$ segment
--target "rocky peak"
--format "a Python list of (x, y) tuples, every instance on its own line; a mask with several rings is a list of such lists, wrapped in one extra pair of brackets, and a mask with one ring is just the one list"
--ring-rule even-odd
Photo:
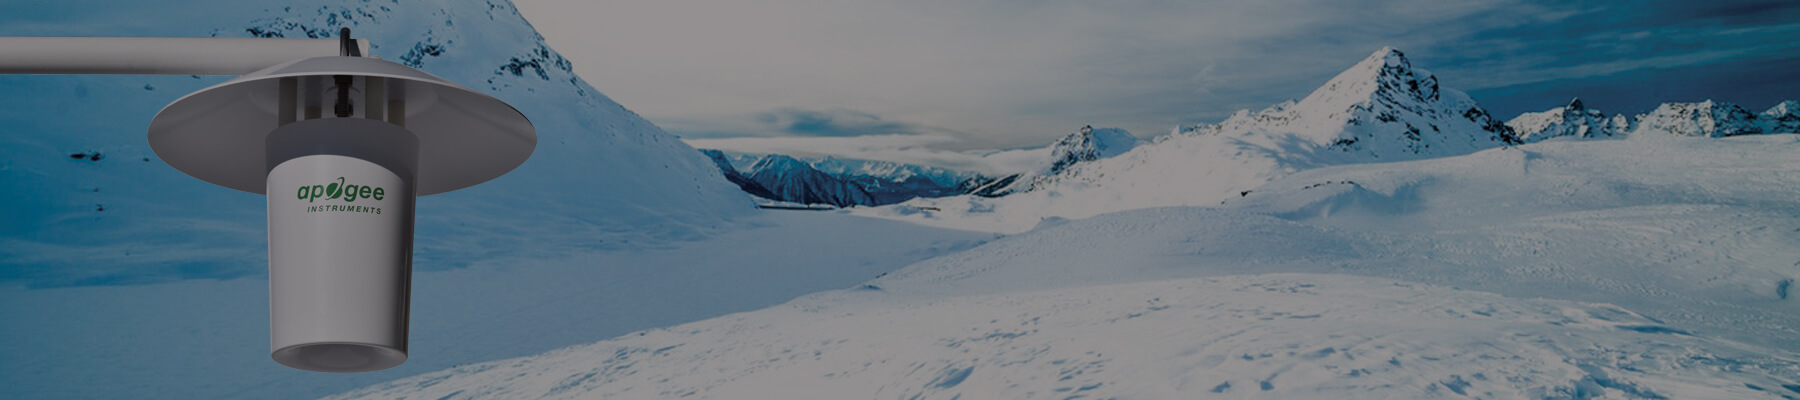
[(752, 174), (760, 174), (765, 171), (774, 172), (786, 172), (806, 170), (812, 170), (810, 165), (790, 156), (778, 154), (771, 154), (760, 159), (753, 164), (749, 169)]
[(1597, 138), (1614, 136), (1625, 131), (1616, 127), (1615, 121), (1611, 121), (1599, 110), (1586, 108), (1578, 97), (1563, 107), (1550, 109), (1545, 111), (1525, 113), (1506, 122), (1520, 142), (1529, 143), (1559, 137)]
[(1687, 136), (1721, 137), (1764, 133), (1763, 128), (1758, 116), (1735, 104), (1727, 102), (1716, 102), (1710, 99), (1702, 102), (1680, 102), (1664, 103), (1650, 113), (1638, 116), (1634, 133), (1662, 133)]
[(1347, 110), (1356, 105), (1371, 102), (1387, 104), (1425, 102), (1434, 102), (1440, 99), (1437, 79), (1427, 71), (1416, 70), (1401, 51), (1388, 47), (1383, 47), (1361, 61), (1335, 76), (1298, 103), (1298, 107), (1312, 109)]
[(873, 197), (864, 189), (850, 182), (846, 182), (814, 168), (807, 163), (786, 155), (774, 154), (761, 158), (750, 167), (749, 178), (773, 194), (773, 199), (806, 204), (828, 204), (839, 207), (876, 204)]
[(1761, 114), (1761, 118), (1766, 124), (1766, 132), (1773, 133), (1800, 133), (1800, 102), (1788, 100), (1777, 104)]
[(1094, 129), (1091, 125), (1082, 127), (1078, 132), (1065, 136), (1052, 144), (1052, 164), (1049, 170), (1049, 175), (1054, 175), (1078, 163), (1111, 157), (1129, 150), (1137, 145), (1139, 141), (1136, 137), (1121, 129), (1111, 128)]
[(1415, 67), (1400, 50), (1384, 47), (1337, 75), (1297, 103), (1277, 105), (1254, 114), (1241, 114), (1221, 124), (1221, 131), (1263, 131), (1297, 136), (1340, 156), (1323, 156), (1343, 162), (1374, 159), (1397, 160), (1467, 153), (1491, 147), (1519, 143), (1511, 129), (1491, 116), (1463, 92), (1440, 87), (1437, 78), (1425, 69)]

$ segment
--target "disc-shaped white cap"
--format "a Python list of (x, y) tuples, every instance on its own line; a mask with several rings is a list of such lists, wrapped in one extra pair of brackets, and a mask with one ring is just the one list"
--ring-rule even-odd
[[(202, 180), (244, 192), (264, 193), (266, 177), (265, 136), (279, 125), (280, 78), (296, 78), (302, 94), (312, 90), (313, 98), (300, 100), (300, 106), (320, 106), (328, 117), (332, 113), (333, 75), (356, 76), (359, 90), (368, 77), (385, 78), (387, 100), (403, 102), (405, 127), (420, 139), (417, 195), (435, 194), (469, 187), (498, 177), (521, 165), (535, 149), (537, 138), (533, 127), (523, 114), (500, 100), (413, 68), (372, 58), (352, 57), (316, 57), (296, 60), (272, 66), (190, 94), (163, 108), (150, 123), (148, 139), (156, 154), (174, 168)], [(363, 101), (360, 91), (353, 96), (355, 103)], [(327, 94), (320, 105), (320, 86)], [(358, 104), (359, 112), (372, 105)]]

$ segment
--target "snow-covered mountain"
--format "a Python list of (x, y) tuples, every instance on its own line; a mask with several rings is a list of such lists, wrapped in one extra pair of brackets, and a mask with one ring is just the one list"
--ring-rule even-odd
[(1791, 133), (1800, 132), (1800, 103), (1790, 100), (1781, 102), (1761, 113), (1754, 113), (1734, 103), (1707, 100), (1700, 102), (1680, 102), (1664, 103), (1651, 112), (1637, 116), (1634, 120), (1633, 135), (1666, 135), (1720, 137), (1769, 133)]
[(1078, 163), (1113, 157), (1128, 151), (1140, 143), (1139, 139), (1122, 129), (1114, 128), (1104, 128), (1096, 129), (1091, 126), (1085, 126), (1076, 133), (1063, 137), (1051, 145), (1052, 162), (1047, 173), (1052, 175), (1062, 172)]
[[(1662, 104), (1656, 109), (1635, 119), (1636, 130), (1633, 135), (1652, 134), (1669, 134), (1685, 136), (1721, 137), (1765, 133), (1767, 128), (1759, 116), (1734, 103), (1707, 101), (1684, 103), (1679, 102)], [(1781, 108), (1784, 103), (1775, 107)]]
[(1506, 125), (1513, 129), (1517, 138), (1522, 142), (1531, 143), (1558, 137), (1591, 138), (1606, 138), (1629, 132), (1630, 128), (1623, 117), (1609, 118), (1599, 110), (1586, 108), (1577, 97), (1565, 106), (1540, 112), (1528, 112), (1507, 121)]
[(1040, 186), (1056, 181), (1064, 172), (1079, 164), (1116, 156), (1125, 153), (1143, 142), (1125, 130), (1116, 128), (1096, 128), (1085, 126), (1075, 132), (1058, 139), (1049, 146), (1050, 156), (1049, 163), (1040, 169), (997, 178), (976, 186), (968, 193), (985, 197), (996, 197), (1033, 190)]
[(749, 179), (768, 189), (775, 197), (775, 200), (806, 204), (827, 204), (839, 207), (876, 204), (870, 193), (859, 185), (843, 180), (815, 169), (809, 164), (785, 155), (770, 155), (760, 159), (749, 168)]
[(1192, 127), (1187, 130), (1248, 138), (1261, 136), (1273, 139), (1282, 146), (1298, 147), (1318, 153), (1311, 157), (1330, 163), (1403, 160), (1458, 155), (1518, 142), (1510, 128), (1490, 115), (1464, 92), (1440, 87), (1438, 78), (1426, 70), (1414, 67), (1401, 51), (1390, 48), (1382, 48), (1336, 76), (1301, 100), (1279, 104), (1258, 112), (1240, 111), (1217, 125)]
[(920, 197), (938, 197), (965, 194), (972, 183), (985, 179), (980, 173), (954, 170), (938, 167), (874, 160), (855, 160), (827, 156), (804, 160), (813, 168), (858, 185), (870, 194), (874, 201), (871, 205), (875, 206), (897, 203)]
[(1765, 122), (1766, 131), (1770, 133), (1800, 133), (1800, 103), (1793, 100), (1788, 100), (1777, 104), (1758, 116)]
[(853, 288), (816, 294), (776, 307), (632, 334), (531, 357), (469, 365), (349, 392), (333, 399), (463, 398), (1021, 398), (1214, 398), (1353, 399), (1434, 398), (1617, 399), (1789, 399), (1800, 395), (1800, 296), (1793, 293), (1796, 234), (1800, 194), (1790, 167), (1800, 163), (1800, 135), (1762, 135), (1719, 139), (1677, 137), (1643, 141), (1548, 141), (1435, 159), (1328, 166), (1287, 174), (1223, 205), (1133, 210), (1080, 220), (1045, 219), (1036, 230), (910, 266)]
[(1755, 114), (1736, 104), (1709, 100), (1700, 102), (1674, 102), (1661, 104), (1656, 110), (1629, 118), (1622, 114), (1608, 118), (1598, 110), (1585, 108), (1577, 98), (1566, 106), (1541, 112), (1525, 113), (1506, 122), (1523, 142), (1534, 142), (1558, 137), (1601, 138), (1630, 135), (1666, 135), (1719, 137), (1754, 134), (1800, 132), (1800, 116), (1795, 113), (1800, 104), (1792, 100), (1782, 102), (1759, 114)]
[[(738, 182), (732, 175), (748, 175), (740, 186), (748, 193), (769, 200), (802, 204), (829, 204), (835, 206), (876, 206), (897, 203), (920, 197), (938, 197), (964, 194), (987, 179), (978, 173), (886, 161), (845, 159), (833, 157), (799, 157), (777, 154), (759, 155), (725, 152), (708, 149), (703, 151), (711, 157), (728, 179)], [(787, 191), (771, 191), (768, 184), (782, 185)]]
[(826, 156), (813, 158), (802, 158), (812, 167), (826, 173), (841, 177), (856, 179), (867, 178), (884, 182), (904, 182), (917, 179), (924, 179), (939, 187), (956, 187), (971, 179), (978, 177), (979, 173), (937, 167), (876, 160), (860, 160)]
[(1055, 174), (1002, 179), (975, 193), (999, 197), (964, 196), (917, 200), (881, 209), (858, 211), (862, 214), (904, 219), (959, 228), (1021, 233), (1045, 218), (1083, 218), (1108, 212), (1151, 207), (1209, 205), (1246, 194), (1269, 180), (1296, 171), (1330, 165), (1408, 160), (1468, 154), (1479, 150), (1520, 143), (1510, 127), (1492, 117), (1463, 92), (1441, 87), (1433, 74), (1413, 66), (1400, 51), (1384, 47), (1343, 71), (1301, 100), (1281, 103), (1259, 111), (1241, 110), (1220, 123), (1183, 127), (1112, 157), (1067, 164)]

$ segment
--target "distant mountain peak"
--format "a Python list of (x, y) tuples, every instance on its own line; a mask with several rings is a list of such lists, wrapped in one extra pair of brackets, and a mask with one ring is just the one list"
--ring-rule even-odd
[(1800, 102), (1796, 102), (1795, 100), (1787, 100), (1779, 103), (1763, 113), (1765, 116), (1778, 117), (1786, 115), (1791, 115), (1800, 114)]
[(1078, 163), (1111, 157), (1125, 152), (1136, 146), (1141, 141), (1123, 129), (1111, 128), (1094, 128), (1090, 124), (1052, 143), (1052, 164), (1047, 174), (1052, 175), (1062, 172)]
[(1216, 126), (1195, 127), (1194, 132), (1269, 137), (1263, 140), (1285, 141), (1296, 138), (1327, 151), (1316, 153), (1318, 161), (1330, 163), (1413, 159), (1468, 153), (1491, 147), (1520, 143), (1510, 127), (1493, 118), (1472, 99), (1462, 92), (1440, 87), (1437, 78), (1425, 69), (1415, 67), (1402, 52), (1391, 47), (1384, 47), (1338, 74), (1297, 102), (1284, 102), (1257, 112), (1241, 111)]
[(1623, 118), (1608, 119), (1601, 111), (1586, 108), (1579, 98), (1575, 98), (1565, 106), (1540, 112), (1527, 112), (1506, 122), (1520, 141), (1528, 143), (1560, 137), (1595, 138), (1610, 137), (1622, 134), (1630, 130), (1628, 125)]
[(862, 188), (816, 169), (807, 163), (786, 155), (772, 154), (759, 159), (750, 167), (748, 177), (776, 196), (772, 199), (807, 204), (828, 204), (839, 207), (874, 204), (872, 196)]
[(1764, 133), (1764, 128), (1762, 119), (1742, 107), (1733, 103), (1708, 99), (1700, 102), (1677, 102), (1663, 103), (1650, 113), (1638, 116), (1636, 120), (1637, 129), (1633, 134), (1646, 133), (1664, 133), (1685, 136), (1721, 137)]
[(1431, 102), (1439, 100), (1439, 89), (1436, 78), (1427, 71), (1415, 69), (1402, 52), (1391, 47), (1383, 47), (1363, 60), (1341, 72), (1298, 103), (1298, 107), (1337, 110), (1347, 109), (1358, 103), (1369, 101), (1396, 102), (1409, 101)]
[(1800, 103), (1793, 100), (1788, 100), (1779, 103), (1761, 114), (1761, 118), (1765, 121), (1767, 133), (1800, 133)]
[(758, 172), (768, 170), (789, 170), (801, 168), (811, 169), (810, 165), (790, 156), (779, 154), (772, 154), (759, 159), (749, 170)]

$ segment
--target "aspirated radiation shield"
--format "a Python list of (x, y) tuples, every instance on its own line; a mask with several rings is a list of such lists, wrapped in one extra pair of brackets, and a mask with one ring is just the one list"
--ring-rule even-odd
[(315, 57), (279, 64), (191, 94), (167, 106), (151, 122), (148, 136), (152, 149), (173, 168), (210, 183), (268, 196), (271, 358), (296, 369), (325, 372), (364, 372), (394, 367), (406, 361), (415, 197), (473, 186), (505, 174), (522, 164), (535, 149), (536, 133), (523, 114), (495, 98), (400, 64), (360, 57)]
[(268, 136), (268, 223), (270, 250), (271, 358), (288, 367), (318, 372), (363, 372), (390, 368), (406, 361), (409, 298), (418, 140), (402, 128), (373, 119), (337, 118), (301, 121), (278, 128)]

